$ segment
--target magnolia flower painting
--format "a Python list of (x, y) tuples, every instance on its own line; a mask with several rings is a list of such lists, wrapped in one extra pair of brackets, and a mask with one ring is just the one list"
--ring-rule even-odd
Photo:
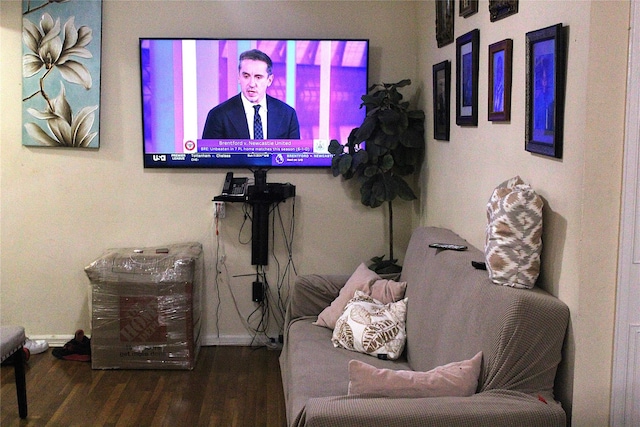
[(99, 148), (99, 141), (100, 58), (102, 0), (23, 0), (23, 145), (57, 147)]

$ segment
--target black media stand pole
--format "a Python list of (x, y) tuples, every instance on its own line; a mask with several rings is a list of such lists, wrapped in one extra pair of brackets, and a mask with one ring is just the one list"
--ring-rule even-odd
[(253, 216), (252, 221), (252, 265), (268, 265), (268, 247), (269, 225), (269, 211), (270, 203), (265, 201), (258, 201), (252, 203)]
[(248, 187), (246, 202), (252, 206), (252, 265), (264, 266), (268, 264), (269, 240), (269, 217), (271, 206), (280, 203), (291, 197), (295, 197), (295, 186), (289, 183), (283, 184), (273, 183), (267, 184), (266, 179), (266, 169), (256, 169), (254, 173), (255, 184)]
[(271, 203), (267, 197), (261, 197), (268, 194), (268, 188), (266, 180), (267, 171), (264, 169), (256, 169), (254, 172), (254, 194), (256, 197), (251, 201), (253, 214), (252, 223), (252, 265), (268, 265), (268, 248), (269, 226), (269, 208)]

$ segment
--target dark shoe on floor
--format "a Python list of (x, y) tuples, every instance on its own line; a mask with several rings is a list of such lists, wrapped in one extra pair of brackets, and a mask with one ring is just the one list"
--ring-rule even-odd
[(69, 341), (61, 348), (56, 348), (52, 350), (52, 354), (57, 358), (65, 360), (86, 362), (91, 361), (91, 354), (90, 339), (84, 335), (84, 330), (77, 330), (74, 339)]

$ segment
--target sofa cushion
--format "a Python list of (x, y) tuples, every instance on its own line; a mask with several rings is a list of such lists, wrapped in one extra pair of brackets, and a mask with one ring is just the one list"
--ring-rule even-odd
[(486, 232), (485, 249), (485, 256), (489, 275), (494, 283), (513, 287), (530, 289), (534, 286), (539, 274), (540, 266), (540, 255), (542, 247), (542, 217), (543, 201), (532, 188), (517, 176), (500, 184), (493, 192), (487, 205), (487, 212), (488, 224)]
[(477, 385), (482, 363), (482, 352), (478, 352), (473, 358), (459, 362), (454, 362), (438, 367), (426, 372), (406, 370), (394, 370), (383, 368), (378, 368), (358, 360), (350, 360), (349, 365), (349, 385), (348, 394), (366, 394), (384, 397), (416, 397), (471, 396), (476, 392)]
[(341, 348), (335, 348), (331, 340), (333, 332), (327, 328), (314, 326), (312, 317), (294, 319), (286, 329), (285, 342), (280, 360), (287, 409), (288, 425), (299, 425), (292, 422), (302, 413), (309, 399), (326, 397), (347, 395), (349, 379), (348, 366), (350, 360), (356, 359), (365, 361), (379, 368), (402, 369), (407, 370), (411, 369), (404, 358), (396, 360), (381, 360), (362, 353), (358, 353)]
[(378, 274), (371, 270), (362, 262), (347, 281), (340, 291), (338, 297), (327, 307), (320, 313), (317, 320), (314, 324), (328, 328), (333, 330), (339, 317), (341, 316), (349, 300), (353, 298), (357, 290), (362, 291), (380, 301), (384, 303), (393, 302), (397, 301), (403, 297), (406, 289), (406, 282), (398, 282), (391, 280), (382, 279)]
[(342, 316), (338, 319), (331, 339), (335, 347), (339, 347), (372, 355), (379, 355), (395, 361), (401, 354), (405, 345), (406, 336), (405, 325), (407, 300), (384, 304), (372, 298), (361, 291), (356, 291), (354, 298), (349, 301)]

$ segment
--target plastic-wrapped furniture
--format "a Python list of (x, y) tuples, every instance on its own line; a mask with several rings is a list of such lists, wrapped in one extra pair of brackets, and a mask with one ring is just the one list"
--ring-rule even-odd
[(92, 314), (91, 357), (92, 369), (194, 369), (201, 344), (202, 312), (201, 308), (204, 265), (201, 243), (189, 242), (160, 247), (110, 249), (84, 269), (92, 284)]
[(14, 366), (18, 405), (20, 418), (27, 418), (27, 400), (26, 391), (25, 368), (25, 354), (23, 350), (23, 346), (26, 340), (24, 327), (19, 326), (0, 326), (0, 362), (11, 359)]

